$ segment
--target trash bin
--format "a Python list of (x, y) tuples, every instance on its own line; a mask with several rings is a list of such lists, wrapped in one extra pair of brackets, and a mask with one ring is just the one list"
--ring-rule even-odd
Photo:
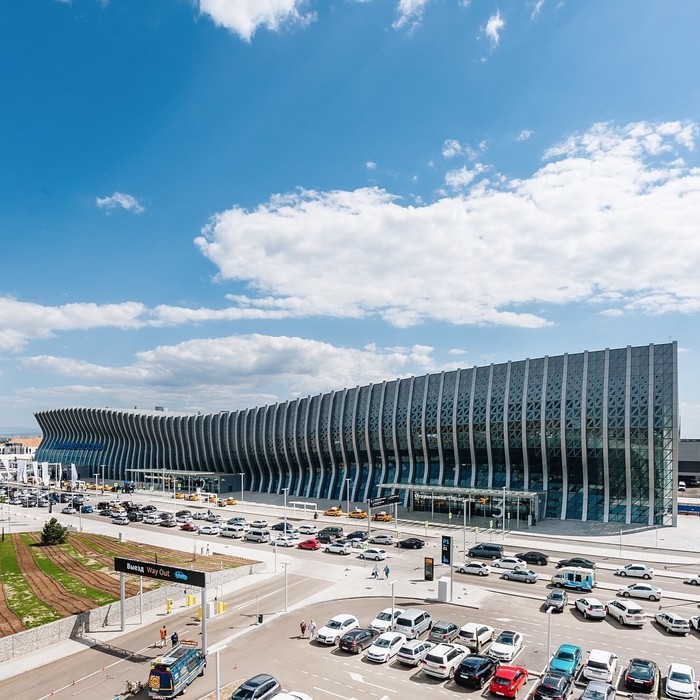
[(263, 614), (259, 613), (257, 616), (257, 622), (258, 624), (262, 624), (263, 622)]

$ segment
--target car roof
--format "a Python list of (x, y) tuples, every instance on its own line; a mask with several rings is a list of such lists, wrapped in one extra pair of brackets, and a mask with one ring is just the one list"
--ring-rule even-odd
[(356, 619), (354, 615), (350, 614), (341, 613), (330, 618), (331, 620), (344, 621), (348, 619)]
[(561, 645), (560, 645), (558, 650), (561, 651), (581, 651), (581, 647), (580, 647), (576, 645), (566, 643)]
[(525, 668), (517, 666), (501, 665), (496, 672), (498, 676), (505, 677), (513, 677), (517, 673), (523, 671), (527, 672)]

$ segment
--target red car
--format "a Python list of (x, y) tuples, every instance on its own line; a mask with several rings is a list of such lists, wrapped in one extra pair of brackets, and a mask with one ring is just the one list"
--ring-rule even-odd
[(199, 528), (198, 524), (192, 521), (188, 521), (188, 522), (183, 523), (180, 528), (181, 529), (186, 531), (197, 532)]
[(498, 669), (490, 681), (489, 690), (491, 694), (509, 698), (515, 698), (520, 688), (526, 683), (528, 676), (528, 671), (522, 667), (502, 665)]
[(322, 545), (321, 545), (320, 541), (316, 538), (310, 538), (300, 542), (297, 546), (299, 549), (316, 550), (320, 549)]

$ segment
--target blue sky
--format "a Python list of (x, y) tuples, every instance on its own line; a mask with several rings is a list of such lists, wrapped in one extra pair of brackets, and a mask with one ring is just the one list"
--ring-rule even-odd
[(233, 410), (395, 377), (552, 354), (678, 340), (682, 436), (700, 438), (700, 236), (700, 185), (699, 2), (506, 0), (10, 0), (0, 5), (0, 220), (4, 257), (0, 290), (0, 427), (33, 427), (35, 410), (70, 406), (165, 407), (180, 411)]

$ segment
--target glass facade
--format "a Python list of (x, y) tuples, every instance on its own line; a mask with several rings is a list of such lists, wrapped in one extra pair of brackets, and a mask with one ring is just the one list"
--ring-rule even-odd
[(248, 490), (277, 493), (288, 487), (290, 496), (359, 501), (397, 491), (405, 504), (414, 503), (411, 487), (505, 490), (539, 493), (546, 518), (663, 525), (675, 522), (679, 432), (676, 343), (578, 353), (511, 362), (389, 381), (241, 411), (201, 415), (174, 414), (162, 411), (68, 408), (37, 412), (36, 418), (45, 436), (36, 454), (39, 461), (75, 463), (81, 475), (90, 477), (104, 466), (107, 480), (127, 480), (131, 470), (242, 473)]

